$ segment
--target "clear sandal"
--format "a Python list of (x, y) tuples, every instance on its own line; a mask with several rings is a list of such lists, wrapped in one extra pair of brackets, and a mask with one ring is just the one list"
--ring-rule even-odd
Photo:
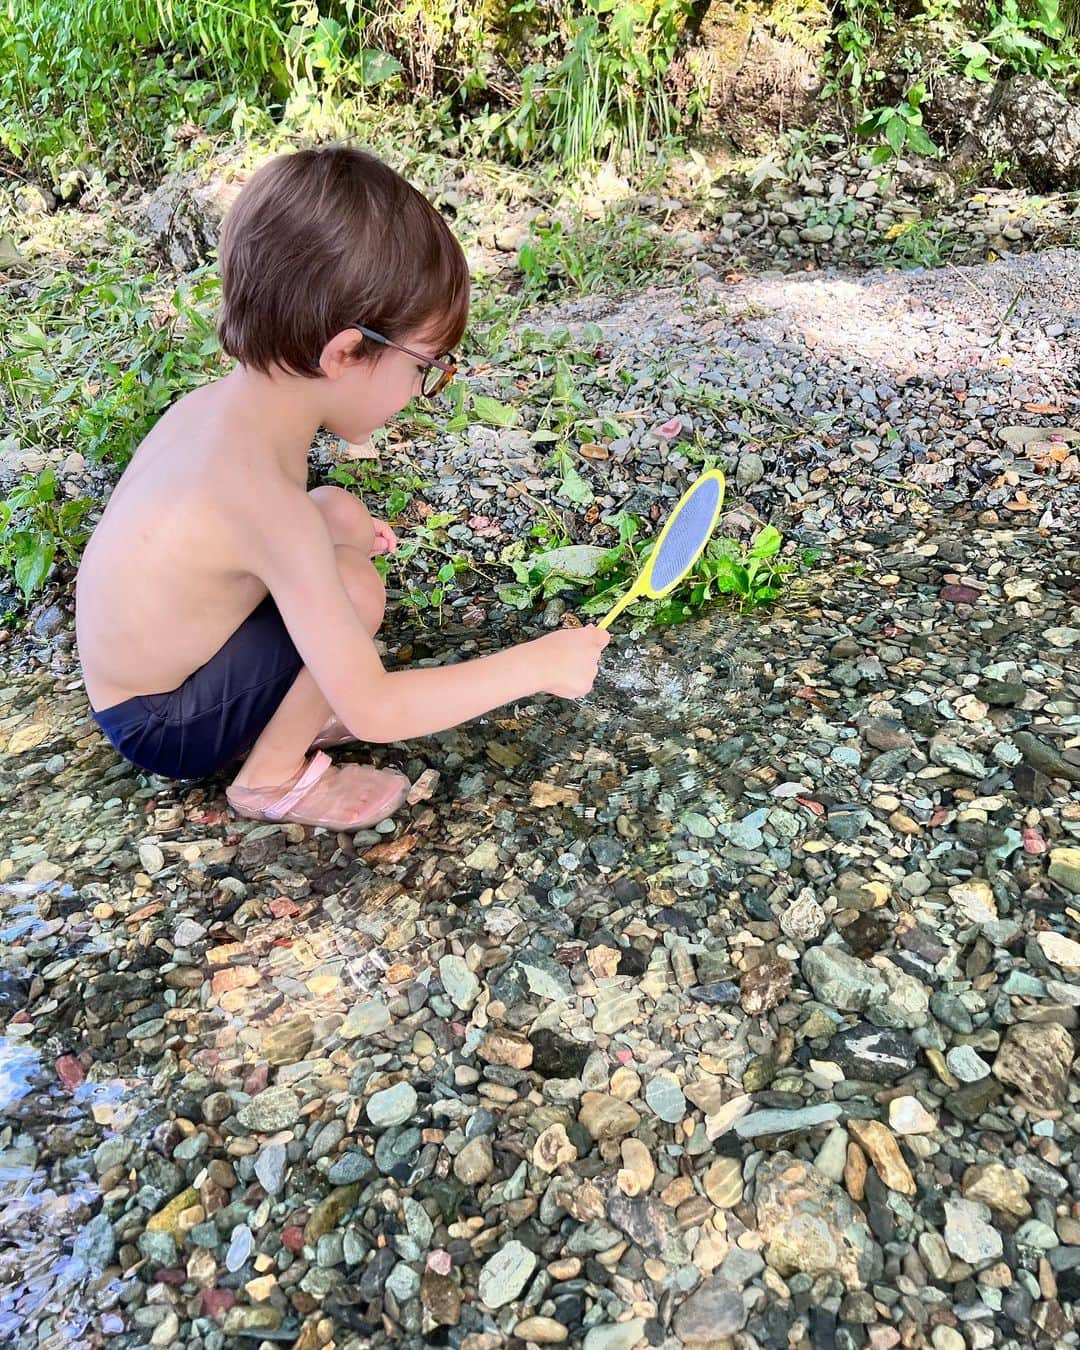
[(345, 744), (355, 743), (358, 739), (335, 714), (331, 715), (311, 744), (310, 751), (324, 750), (338, 747)]
[(404, 803), (411, 786), (408, 777), (396, 770), (354, 764), (334, 765), (326, 754), (317, 752), (292, 782), (270, 788), (251, 788), (232, 785), (226, 790), (227, 801), (235, 813), (245, 818), (278, 823), (292, 823), (348, 831), (368, 828), (391, 816)]

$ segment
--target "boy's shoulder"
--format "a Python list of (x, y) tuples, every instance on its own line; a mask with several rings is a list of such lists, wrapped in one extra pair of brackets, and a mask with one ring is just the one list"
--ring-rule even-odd
[(267, 469), (273, 477), (273, 456), (265, 452), (274, 430), (267, 420), (265, 409), (254, 399), (245, 399), (222, 378), (193, 389), (176, 401), (155, 427), (152, 435), (157, 439), (186, 445), (189, 454), (201, 455), (213, 454), (223, 470), (230, 462), (245, 463), (254, 452), (267, 460)]
[(192, 390), (176, 401), (161, 418), (139, 448), (135, 458), (149, 465), (156, 460), (153, 477), (202, 484), (208, 497), (244, 515), (274, 510), (295, 509), (298, 501), (306, 498), (306, 485), (289, 472), (274, 448), (274, 428), (267, 423), (265, 412), (253, 401), (246, 401), (220, 379)]

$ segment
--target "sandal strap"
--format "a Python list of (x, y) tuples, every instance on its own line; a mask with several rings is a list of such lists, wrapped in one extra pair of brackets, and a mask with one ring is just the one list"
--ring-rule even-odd
[(264, 808), (262, 813), (268, 821), (279, 821), (294, 809), (310, 789), (325, 773), (331, 766), (332, 761), (328, 755), (319, 751), (312, 758), (293, 786), (272, 804)]

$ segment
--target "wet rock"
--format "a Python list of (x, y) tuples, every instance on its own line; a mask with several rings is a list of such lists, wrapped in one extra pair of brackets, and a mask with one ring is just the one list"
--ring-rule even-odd
[(1071, 783), (1080, 783), (1080, 765), (1065, 759), (1063, 754), (1031, 733), (1023, 731), (1013, 732), (1012, 740), (1030, 766), (1052, 779), (1062, 779)]
[(1080, 974), (1080, 943), (1055, 932), (1040, 932), (1034, 936), (1043, 954), (1049, 962), (1069, 974)]
[(998, 919), (997, 903), (990, 885), (981, 879), (973, 879), (950, 887), (949, 894), (958, 912), (965, 921), (972, 924), (980, 924), (994, 922)]
[(1049, 874), (1052, 879), (1058, 882), (1073, 895), (1080, 895), (1080, 847), (1062, 847), (1051, 849)]
[(417, 1095), (414, 1089), (409, 1083), (402, 1081), (373, 1094), (366, 1104), (366, 1113), (371, 1124), (380, 1128), (386, 1128), (401, 1124), (410, 1119), (417, 1109)]
[(738, 1158), (719, 1158), (707, 1168), (702, 1177), (702, 1187), (709, 1200), (719, 1209), (731, 1209), (741, 1201), (743, 1193), (742, 1166)]
[(99, 1274), (112, 1263), (116, 1250), (116, 1240), (112, 1224), (107, 1214), (100, 1213), (90, 1220), (77, 1234), (71, 1251), (75, 1258), (85, 1262), (92, 1273)]
[(937, 1118), (930, 1112), (913, 1096), (894, 1097), (889, 1104), (889, 1125), (899, 1135), (918, 1135), (934, 1133), (938, 1126)]
[(237, 1305), (229, 1308), (225, 1315), (223, 1329), (225, 1336), (237, 1336), (256, 1337), (275, 1332), (282, 1324), (284, 1316), (280, 1309), (268, 1305), (248, 1306)]
[(283, 1086), (272, 1086), (263, 1090), (238, 1109), (237, 1116), (244, 1128), (256, 1132), (269, 1133), (290, 1127), (300, 1119), (300, 1102), (293, 1090)]
[(456, 1006), (464, 1011), (470, 1011), (480, 994), (481, 986), (476, 976), (469, 968), (463, 958), (453, 955), (446, 955), (439, 960), (439, 973), (445, 990)]
[(868, 1274), (872, 1240), (862, 1217), (844, 1192), (811, 1165), (780, 1152), (761, 1165), (756, 1176), (755, 1206), (758, 1227), (765, 1242), (765, 1260), (782, 1278), (798, 1274), (836, 1276), (850, 1286), (861, 1287)]
[(950, 1251), (963, 1260), (974, 1266), (979, 1266), (1000, 1258), (1004, 1249), (1000, 1233), (992, 1226), (989, 1206), (962, 1199), (952, 1199), (945, 1202), (945, 1241)]
[(463, 1299), (462, 1290), (452, 1277), (426, 1269), (421, 1277), (419, 1294), (422, 1306), (436, 1326), (457, 1326), (460, 1322)]
[(645, 1088), (645, 1100), (652, 1110), (662, 1121), (673, 1123), (681, 1121), (686, 1113), (686, 1100), (676, 1079), (670, 1074), (659, 1073), (648, 1081)]
[(780, 927), (787, 936), (803, 941), (814, 941), (825, 931), (828, 921), (824, 910), (814, 897), (813, 891), (807, 887), (795, 901), (780, 917)]
[(355, 1204), (360, 1192), (360, 1185), (354, 1184), (337, 1187), (322, 1199), (311, 1211), (304, 1229), (304, 1241), (307, 1246), (315, 1246), (320, 1238), (336, 1227), (349, 1212)]
[(376, 1035), (390, 1026), (391, 1018), (388, 1010), (383, 1003), (377, 1001), (365, 1003), (355, 1003), (349, 1010), (341, 1027), (341, 1035), (346, 1041)]
[(582, 1043), (570, 1040), (546, 1028), (533, 1031), (530, 1037), (533, 1047), (532, 1070), (543, 1078), (568, 1079), (579, 1078), (589, 1057), (590, 1047)]
[(534, 1316), (519, 1321), (514, 1328), (514, 1336), (520, 1340), (537, 1344), (562, 1344), (569, 1338), (568, 1328), (550, 1317)]
[(837, 948), (825, 946), (809, 948), (802, 959), (802, 972), (818, 999), (826, 1005), (848, 1011), (863, 1011), (871, 1004), (880, 1005), (887, 997), (888, 989), (882, 976), (864, 962)]
[(630, 1133), (637, 1128), (641, 1118), (637, 1111), (627, 1103), (605, 1093), (587, 1092), (582, 1095), (579, 1120), (594, 1140), (614, 1139)]
[(890, 1189), (909, 1196), (916, 1195), (915, 1181), (894, 1137), (885, 1125), (876, 1120), (864, 1121), (853, 1119), (847, 1123), (849, 1132), (861, 1146), (870, 1159), (885, 1185)]
[(643, 1338), (646, 1323), (644, 1318), (638, 1317), (617, 1324), (603, 1324), (592, 1327), (586, 1334), (583, 1344), (583, 1350), (636, 1350)]
[(287, 1153), (284, 1144), (271, 1142), (263, 1146), (255, 1160), (255, 1170), (256, 1178), (270, 1196), (276, 1196), (281, 1190), (284, 1184), (287, 1161)]
[(305, 1013), (277, 1025), (263, 1033), (260, 1043), (260, 1051), (270, 1064), (277, 1066), (294, 1063), (304, 1058), (312, 1044), (314, 1033), (313, 1023)]
[(1069, 1070), (1075, 1054), (1075, 1045), (1067, 1030), (1058, 1023), (1041, 1024), (1020, 1024), (1009, 1027), (993, 1064), (993, 1072), (997, 1079), (1018, 1089), (1021, 1096), (1039, 1110), (1055, 1110), (1063, 1104), (1067, 1090)]
[(752, 1138), (807, 1130), (833, 1121), (841, 1115), (841, 1107), (835, 1103), (822, 1104), (789, 1110), (775, 1109), (752, 1112), (735, 1121), (734, 1129), (740, 1138)]
[(454, 1160), (454, 1175), (462, 1182), (468, 1185), (475, 1185), (485, 1181), (490, 1177), (494, 1169), (494, 1161), (490, 1137), (484, 1135), (468, 1142)]
[(860, 1080), (887, 1083), (894, 1082), (915, 1067), (917, 1049), (911, 1037), (903, 1031), (880, 1028), (865, 1022), (861, 1022), (838, 1033), (829, 1044), (829, 1054), (844, 1070), (849, 1077)]
[(490, 1308), (497, 1309), (511, 1302), (519, 1296), (536, 1268), (537, 1261), (536, 1256), (519, 1242), (513, 1239), (487, 1260), (480, 1273), (478, 1290), (481, 1301)]
[(674, 1318), (673, 1329), (681, 1345), (712, 1345), (717, 1341), (733, 1336), (745, 1325), (747, 1311), (742, 1295), (726, 1286), (718, 1276), (704, 1281), (679, 1308)]
[(789, 962), (779, 957), (764, 962), (753, 970), (744, 975), (740, 981), (740, 1001), (745, 1011), (752, 1016), (757, 1016), (777, 1006), (789, 994), (793, 981), (793, 968)]
[(1031, 1206), (1028, 1200), (1029, 1182), (1022, 1172), (998, 1163), (989, 1163), (967, 1168), (963, 1175), (962, 1184), (963, 1198), (989, 1205), (992, 1210), (1020, 1221), (1031, 1215)]

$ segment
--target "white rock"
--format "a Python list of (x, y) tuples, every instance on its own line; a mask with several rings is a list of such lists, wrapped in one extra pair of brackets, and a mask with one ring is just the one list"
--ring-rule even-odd
[(889, 1123), (895, 1133), (903, 1135), (915, 1135), (931, 1133), (937, 1129), (937, 1120), (913, 1095), (893, 1099), (889, 1105)]
[(1036, 934), (1036, 940), (1043, 953), (1052, 964), (1069, 973), (1080, 973), (1080, 943), (1057, 933), (1044, 931)]

